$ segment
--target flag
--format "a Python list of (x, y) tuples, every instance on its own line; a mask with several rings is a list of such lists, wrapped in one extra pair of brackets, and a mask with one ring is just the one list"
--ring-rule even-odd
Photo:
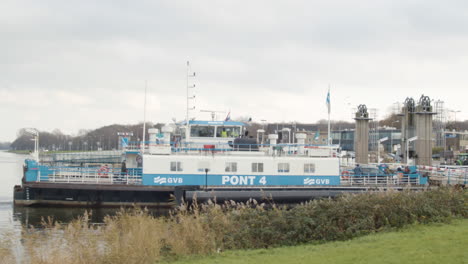
[(330, 90), (328, 90), (327, 99), (326, 97), (326, 102), (328, 110), (328, 114), (330, 114), (331, 110), (330, 95)]
[(121, 137), (121, 146), (122, 148), (126, 148), (128, 145), (128, 138), (124, 137)]
[(230, 114), (230, 110), (227, 116), (226, 115), (225, 121), (229, 121), (231, 119)]

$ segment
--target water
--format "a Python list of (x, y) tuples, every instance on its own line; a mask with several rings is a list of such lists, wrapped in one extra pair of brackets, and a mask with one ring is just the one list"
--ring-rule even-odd
[(22, 167), (24, 159), (28, 157), (27, 155), (19, 155), (6, 152), (0, 151), (0, 213), (0, 233), (8, 232), (20, 229), (21, 227), (21, 221), (19, 221), (17, 217), (14, 217), (13, 206), (13, 186), (21, 183), (22, 171)]
[[(106, 215), (114, 215), (121, 209), (109, 208), (96, 209), (74, 208), (64, 208), (36, 207), (32, 208), (28, 207), (13, 207), (13, 189), (15, 185), (20, 185), (23, 172), (23, 168), (24, 160), (30, 156), (26, 155), (21, 155), (0, 151), (0, 215), (0, 237), (6, 233), (20, 233), (23, 226), (31, 226), (40, 227), (42, 219), (46, 219), (51, 216), (53, 219), (62, 223), (66, 223), (84, 214), (86, 211), (91, 212), (91, 222), (96, 223), (102, 223)], [(167, 210), (150, 210), (150, 213), (155, 216), (167, 214)]]

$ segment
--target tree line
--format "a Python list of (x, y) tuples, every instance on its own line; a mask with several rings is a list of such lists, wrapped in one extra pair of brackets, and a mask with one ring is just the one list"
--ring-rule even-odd
[(0, 150), (5, 150), (10, 149), (10, 147), (11, 143), (9, 142), (0, 142)]
[[(64, 134), (58, 129), (53, 130), (52, 132), (40, 131), (40, 136), (39, 143), (41, 149), (55, 151), (77, 151), (110, 150), (117, 149), (119, 144), (117, 133), (121, 132), (134, 133), (130, 140), (137, 141), (141, 141), (143, 136), (143, 123), (129, 125), (115, 124), (106, 126), (92, 130), (87, 130), (83, 129), (79, 130), (77, 135), (73, 136)], [(308, 131), (327, 131), (328, 120), (320, 120), (315, 123), (308, 124), (295, 122), (281, 123), (266, 123), (250, 122), (248, 127), (249, 135), (255, 137), (257, 129), (264, 129), (268, 133), (274, 133), (284, 127), (289, 127), (299, 131), (303, 130)], [(18, 131), (16, 140), (12, 142), (0, 142), (0, 149), (23, 150), (34, 150), (34, 145), (33, 136), (24, 128)], [(396, 115), (392, 114), (383, 119), (378, 121), (380, 126), (394, 127), (400, 130), (401, 124), (400, 117)], [(354, 129), (355, 126), (354, 122), (340, 121), (331, 121), (332, 130)], [(451, 122), (446, 123), (446, 129), (450, 130), (454, 129), (463, 131), (468, 129), (468, 120), (465, 121)], [(159, 123), (153, 123), (147, 122), (146, 128), (160, 128), (165, 124)], [(146, 131), (145, 142), (149, 139)]]
[[(39, 146), (41, 150), (60, 151), (91, 151), (100, 149), (103, 150), (110, 150), (117, 149), (119, 144), (118, 139), (118, 133), (134, 133), (130, 140), (141, 141), (143, 136), (143, 123), (133, 125), (125, 125), (117, 124), (106, 126), (93, 130), (80, 130), (76, 136), (68, 135), (63, 133), (58, 129), (56, 129), (51, 132), (43, 131), (39, 131)], [(23, 128), (18, 131), (16, 139), (9, 146), (11, 150), (28, 150), (32, 151), (34, 148), (34, 143), (33, 136)], [(146, 129), (154, 127), (159, 128), (163, 126), (161, 124), (146, 123)], [(148, 135), (145, 136), (146, 140), (148, 140)]]
[[(79, 130), (77, 135), (73, 136), (62, 133), (58, 128), (51, 132), (45, 131), (39, 131), (39, 145), (42, 150), (57, 151), (78, 151), (109, 150), (118, 149), (118, 132), (133, 133), (130, 141), (141, 141), (143, 136), (143, 123), (132, 125), (127, 125), (115, 124), (103, 127), (93, 130), (87, 130), (83, 129)], [(314, 130), (326, 130), (327, 125), (324, 120), (321, 120), (314, 124), (292, 123), (264, 123), (248, 122), (248, 129), (250, 136), (256, 137), (256, 131), (263, 128), (269, 133), (275, 133), (276, 128), (293, 127), (299, 130), (305, 130), (309, 131)], [(17, 133), (17, 138), (11, 143), (5, 143), (5, 149), (18, 150), (34, 150), (34, 143), (33, 136), (28, 132), (26, 128), (22, 128)], [(354, 127), (353, 123), (341, 121), (333, 121), (333, 128), (342, 129)], [(160, 128), (165, 124), (159, 123), (151, 123), (147, 122), (146, 128)], [(146, 131), (145, 141), (148, 141), (148, 132)]]

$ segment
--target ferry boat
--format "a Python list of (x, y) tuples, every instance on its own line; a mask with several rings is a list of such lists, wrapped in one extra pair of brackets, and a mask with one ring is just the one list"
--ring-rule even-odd
[(338, 155), (338, 146), (306, 144), (306, 133), (302, 131), (295, 131), (295, 141), (281, 142), (277, 133), (266, 135), (264, 130), (259, 130), (256, 138), (249, 137), (247, 123), (232, 121), (191, 121), (178, 124), (167, 125), (159, 129), (154, 128), (148, 129), (149, 141), (125, 146), (121, 152), (106, 160), (95, 156), (99, 154), (84, 159), (63, 157), (50, 160), (46, 163), (33, 159), (26, 159), (22, 184), (14, 187), (14, 204), (18, 206), (87, 206), (91, 207), (108, 206), (154, 206), (159, 207), (170, 206), (195, 197), (199, 200), (216, 199), (220, 201), (228, 199), (240, 200), (269, 198), (278, 201), (292, 202), (308, 200), (317, 197), (331, 197), (347, 192), (361, 192), (377, 189), (381, 190), (411, 188), (419, 189), (424, 187), (428, 179), (416, 173), (402, 175), (388, 174), (359, 175), (346, 173), (351, 168), (343, 168)]
[[(331, 197), (345, 193), (364, 192), (371, 190), (425, 189), (430, 176), (439, 177), (441, 184), (467, 184), (468, 169), (441, 173), (431, 168), (408, 168), (409, 173), (394, 171), (375, 166), (358, 169), (354, 169), (339, 159), (338, 146), (306, 144), (307, 132), (286, 130), (288, 137), (280, 136), (285, 130), (266, 135), (266, 130), (258, 130), (255, 138), (250, 137), (248, 123), (232, 121), (228, 118), (222, 121), (215, 121), (215, 111), (201, 110), (212, 114), (212, 121), (191, 120), (189, 113), (195, 106), (189, 102), (196, 97), (190, 94), (195, 85), (189, 85), (189, 79), (195, 77), (195, 73), (190, 73), (190, 65), (187, 61), (187, 100), (185, 121), (164, 126), (160, 129), (149, 128), (149, 141), (130, 145), (126, 137), (122, 138), (122, 151), (115, 153), (102, 152), (67, 154), (60, 154), (48, 159), (39, 161), (38, 131), (32, 131), (36, 137), (35, 148), (35, 158), (26, 160), (22, 184), (14, 187), (14, 204), (20, 206), (134, 206), (170, 206), (195, 197), (199, 200), (214, 199), (218, 201), (229, 199), (240, 200), (269, 198), (278, 202), (303, 201), (318, 197)], [(143, 138), (146, 132), (144, 127)]]

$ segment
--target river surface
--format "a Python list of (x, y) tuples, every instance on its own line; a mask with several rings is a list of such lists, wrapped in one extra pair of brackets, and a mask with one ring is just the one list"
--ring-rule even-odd
[(20, 184), (22, 175), (22, 166), (24, 159), (28, 157), (27, 155), (19, 155), (6, 152), (0, 151), (0, 213), (0, 235), (6, 231), (10, 231), (17, 230), (21, 228), (21, 220), (16, 216), (14, 216), (13, 203), (13, 189), (14, 185)]
[[(32, 158), (28, 155), (22, 155), (10, 153), (4, 151), (0, 151), (0, 214), (0, 237), (6, 233), (17, 233), (21, 231), (22, 227), (27, 226), (41, 227), (41, 219), (46, 219), (51, 216), (53, 219), (62, 223), (66, 223), (84, 214), (87, 209), (91, 214), (91, 222), (96, 223), (102, 223), (106, 215), (114, 215), (121, 209), (109, 208), (96, 209), (74, 208), (61, 208), (39, 207), (30, 208), (28, 207), (13, 207), (13, 189), (15, 185), (20, 185), (23, 172), (22, 167), (26, 158)], [(150, 213), (156, 215), (167, 214), (167, 210), (151, 210)]]

